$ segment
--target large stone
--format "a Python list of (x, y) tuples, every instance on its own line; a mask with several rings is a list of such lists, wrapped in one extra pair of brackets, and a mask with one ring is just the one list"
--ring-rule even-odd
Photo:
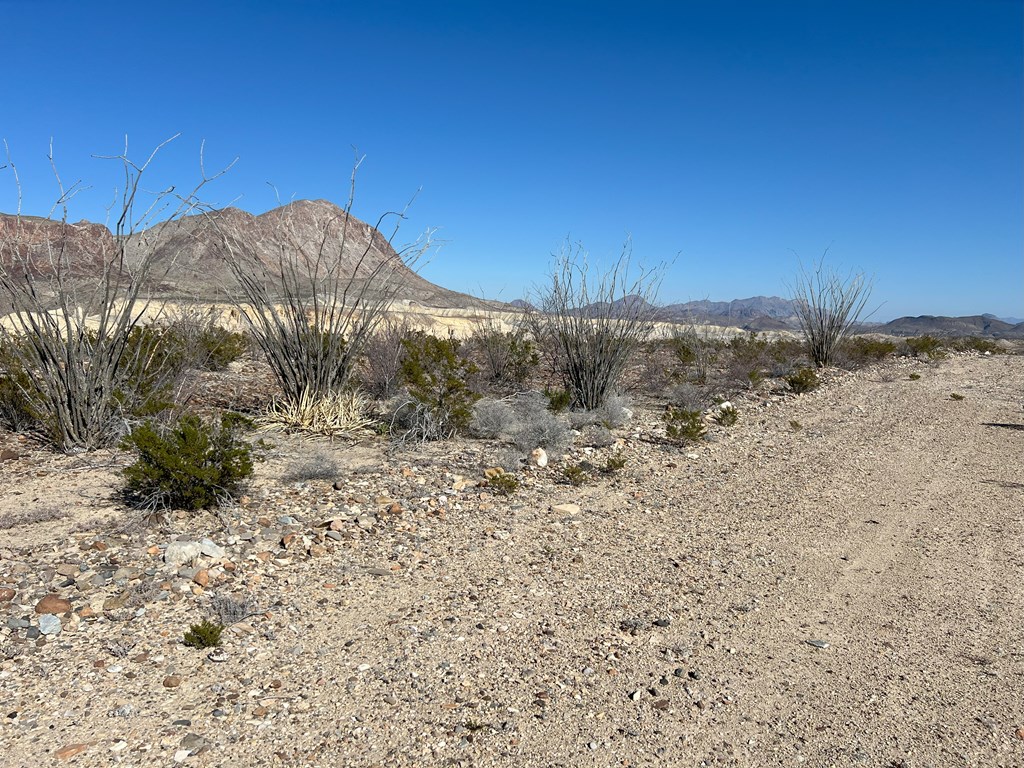
[(64, 746), (56, 751), (55, 756), (60, 760), (68, 760), (85, 751), (88, 747), (88, 745), (80, 743), (72, 743)]
[(176, 567), (191, 563), (203, 553), (200, 542), (188, 541), (173, 541), (168, 544), (164, 554), (164, 562), (169, 565)]
[(223, 558), (226, 554), (225, 548), (217, 544), (208, 538), (203, 538), (200, 542), (201, 553), (205, 556), (215, 559)]
[(39, 601), (35, 607), (35, 612), (39, 614), (63, 614), (71, 611), (71, 602), (55, 594), (48, 594)]

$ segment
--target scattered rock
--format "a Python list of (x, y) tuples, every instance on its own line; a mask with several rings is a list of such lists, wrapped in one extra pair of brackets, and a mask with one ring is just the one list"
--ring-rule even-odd
[(166, 688), (171, 689), (176, 688), (181, 685), (182, 679), (179, 675), (169, 675), (164, 678), (162, 685)]
[(71, 602), (55, 594), (48, 594), (35, 605), (35, 612), (39, 614), (63, 614), (71, 611)]
[(39, 618), (39, 631), (44, 635), (49, 636), (59, 634), (62, 629), (62, 624), (60, 619), (56, 616), (52, 614), (42, 614)]
[(576, 515), (580, 513), (580, 508), (577, 504), (569, 503), (565, 503), (552, 506), (551, 509), (554, 513), (569, 515)]
[(826, 649), (830, 648), (830, 644), (826, 641), (818, 639), (814, 639), (810, 640), (805, 641), (806, 644), (819, 649)]
[(168, 544), (164, 554), (164, 562), (168, 565), (176, 568), (191, 563), (202, 554), (202, 548), (199, 542), (191, 541), (173, 541)]
[(545, 468), (548, 464), (548, 456), (546, 451), (542, 448), (538, 447), (531, 452), (530, 457), (530, 464), (539, 468)]
[(88, 745), (80, 743), (73, 743), (64, 746), (56, 751), (55, 756), (61, 760), (68, 760), (86, 751), (88, 747)]

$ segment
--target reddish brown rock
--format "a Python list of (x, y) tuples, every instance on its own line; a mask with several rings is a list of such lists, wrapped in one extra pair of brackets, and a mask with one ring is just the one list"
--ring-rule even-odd
[(73, 743), (64, 746), (56, 751), (55, 756), (61, 760), (68, 760), (85, 751), (88, 747), (88, 745), (80, 743)]
[(180, 676), (174, 675), (169, 676), (165, 677), (162, 684), (166, 688), (170, 689), (177, 688), (181, 684), (182, 680)]
[(37, 603), (35, 607), (35, 612), (39, 614), (63, 614), (71, 611), (71, 602), (65, 599), (56, 594), (48, 594)]
[(204, 588), (208, 586), (210, 581), (209, 570), (203, 569), (196, 572), (196, 573), (193, 577), (193, 581), (199, 586)]
[(0, 602), (12, 602), (16, 594), (14, 589), (4, 587), (6, 588), (0, 588)]

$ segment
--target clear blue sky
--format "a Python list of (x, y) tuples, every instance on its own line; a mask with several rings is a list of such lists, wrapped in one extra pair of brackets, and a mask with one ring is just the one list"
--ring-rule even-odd
[[(353, 146), (366, 155), (354, 212), (365, 220), (400, 205), (422, 186), (404, 235), (437, 226), (446, 244), (423, 274), (446, 287), (511, 300), (542, 280), (551, 254), (567, 236), (582, 242), (597, 261), (614, 257), (630, 233), (636, 259), (646, 264), (678, 256), (661, 292), (663, 301), (784, 294), (800, 258), (811, 262), (828, 247), (834, 263), (875, 274), (879, 320), (905, 314), (993, 314), (1024, 317), (1024, 201), (1022, 197), (1022, 3), (1018, 0), (808, 0), (668, 2), (275, 2), (133, 3), (0, 0), (0, 65), (4, 74), (0, 127), (21, 170), (25, 214), (47, 214), (55, 192), (44, 156), (51, 135), (63, 177), (92, 184), (71, 209), (73, 218), (101, 219), (117, 177), (114, 169), (89, 155), (119, 151), (126, 133), (138, 155), (176, 131), (183, 135), (158, 161), (152, 184), (195, 180), (199, 143), (206, 139), (208, 166), (240, 158), (232, 172), (207, 191), (206, 199), (259, 213), (275, 205), (270, 180), (284, 197), (345, 199)], [(14, 210), (13, 186), (8, 173), (0, 174), (0, 211)]]

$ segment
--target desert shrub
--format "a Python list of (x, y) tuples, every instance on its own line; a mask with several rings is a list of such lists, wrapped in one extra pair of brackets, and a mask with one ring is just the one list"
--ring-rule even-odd
[(619, 428), (627, 424), (632, 418), (633, 412), (628, 406), (628, 400), (620, 395), (609, 395), (601, 406), (589, 411), (573, 411), (568, 414), (569, 425), (576, 430), (592, 425), (600, 425), (607, 429)]
[(972, 351), (984, 354), (999, 354), (1005, 351), (995, 340), (971, 336), (973, 337), (963, 337), (949, 340), (948, 345), (953, 349), (957, 351)]
[(608, 457), (604, 465), (600, 468), (600, 472), (604, 474), (613, 474), (621, 470), (626, 466), (627, 460), (621, 453), (617, 453)]
[(563, 481), (575, 487), (583, 486), (590, 479), (591, 475), (585, 468), (578, 464), (569, 464), (563, 467), (561, 475)]
[(950, 396), (951, 399), (955, 401), (961, 401), (965, 399), (965, 396), (961, 394), (957, 393), (952, 393)]
[(221, 644), (221, 637), (224, 627), (222, 624), (216, 624), (208, 620), (203, 620), (201, 623), (192, 625), (188, 631), (184, 634), (183, 643), (187, 646), (202, 649), (217, 647)]
[(746, 334), (733, 337), (725, 346), (724, 352), (725, 356), (724, 367), (725, 383), (743, 387), (756, 387), (764, 380), (772, 365), (770, 355), (770, 342), (756, 332), (752, 331)]
[(720, 404), (715, 411), (714, 418), (719, 425), (727, 427), (735, 425), (738, 419), (738, 412), (735, 406), (731, 403), (727, 401)]
[(551, 411), (558, 413), (566, 410), (570, 406), (572, 399), (571, 393), (567, 390), (559, 388), (546, 388), (542, 391), (548, 399), (548, 406)]
[(282, 475), (282, 481), (289, 483), (304, 482), (314, 480), (331, 481), (337, 479), (339, 475), (339, 464), (334, 457), (323, 451), (316, 451), (311, 454), (292, 461)]
[(790, 428), (795, 432), (802, 430), (803, 426), (802, 423), (796, 420), (790, 420), (789, 423)]
[[(124, 431), (126, 402), (135, 411), (147, 410), (131, 402), (135, 399), (127, 380), (131, 366), (131, 341), (152, 303), (149, 292), (173, 265), (173, 259), (163, 259), (154, 244), (161, 242), (160, 232), (205, 209), (196, 195), (212, 177), (205, 177), (189, 192), (183, 186), (162, 184), (152, 193), (143, 179), (163, 144), (141, 163), (124, 154), (112, 159), (120, 165), (125, 179), (109, 219), (114, 223), (111, 235), (90, 243), (88, 254), (84, 254), (78, 228), (71, 225), (69, 206), (80, 185), (64, 190), (57, 175), (60, 196), (54, 207), (61, 217), (40, 224), (15, 215), (0, 230), (0, 300), (9, 309), (8, 322), (0, 325), (0, 341), (10, 348), (29, 378), (29, 386), (23, 393), (44, 434), (56, 448), (65, 451), (91, 450), (116, 443)], [(90, 262), (87, 270), (82, 267), (83, 255)], [(10, 168), (19, 184), (12, 162), (2, 167)], [(27, 344), (8, 344), (18, 338)]]
[(571, 442), (571, 435), (566, 423), (547, 407), (547, 398), (535, 391), (519, 394), (511, 403), (518, 422), (518, 426), (510, 436), (515, 446), (523, 451), (530, 451), (539, 447), (544, 448), (549, 454), (556, 455), (563, 453)]
[(712, 402), (712, 395), (706, 386), (687, 383), (681, 383), (670, 389), (667, 396), (670, 404), (676, 407), (686, 410), (705, 410)]
[(0, 347), (0, 424), (13, 431), (21, 431), (30, 429), (38, 425), (39, 416), (32, 406), (28, 393), (32, 391), (32, 384), (28, 373), (23, 366), (22, 358), (8, 348), (18, 342), (10, 341)]
[(461, 342), (454, 337), (440, 338), (420, 331), (402, 341), (407, 354), (401, 368), (403, 379), (408, 389), (409, 397), (422, 409), (428, 412), (433, 422), (431, 433), (447, 437), (466, 431), (472, 418), (472, 406), (480, 397), (469, 388), (467, 378), (478, 370), (475, 365), (460, 355)]
[(944, 354), (942, 341), (929, 335), (925, 335), (918, 337), (910, 337), (905, 340), (904, 344), (910, 355), (916, 358), (925, 357), (932, 360), (941, 358)]
[(840, 345), (836, 357), (837, 362), (844, 367), (851, 368), (859, 368), (882, 360), (894, 354), (898, 348), (894, 342), (887, 340), (882, 340), (865, 336), (854, 336), (844, 340)]
[(686, 410), (669, 405), (662, 417), (666, 424), (666, 435), (669, 439), (680, 442), (693, 442), (699, 440), (706, 432), (707, 428), (701, 411)]
[(258, 416), (257, 423), (262, 429), (279, 430), (289, 432), (299, 432), (334, 437), (342, 435), (356, 435), (367, 432), (376, 422), (369, 414), (370, 405), (366, 398), (356, 390), (346, 389), (341, 391), (328, 390), (320, 395), (310, 391), (305, 392), (296, 400), (273, 400), (264, 414)]
[(920, 374), (916, 373), (910, 373), (908, 377), (909, 380), (914, 381), (920, 380), (921, 378)]
[[(381, 323), (420, 257), (432, 247), (427, 237), (397, 250), (391, 247), (405, 213), (398, 211), (383, 214), (372, 228), (352, 216), (356, 173), (361, 160), (357, 160), (353, 169), (348, 200), (343, 210), (322, 201), (294, 201), (276, 210), (274, 231), (263, 241), (241, 241), (225, 233), (219, 240), (238, 286), (234, 303), (256, 346), (262, 350), (286, 400), (295, 402), (309, 392), (317, 397), (346, 388), (368, 340)], [(205, 222), (215, 233), (220, 231), (220, 216), (209, 215)], [(385, 222), (395, 223), (390, 236), (381, 232)]]
[(469, 344), (482, 362), (481, 370), (489, 382), (500, 385), (522, 384), (540, 363), (540, 357), (536, 345), (527, 338), (525, 329), (503, 332), (495, 323), (491, 322), (478, 327), (471, 336)]
[(489, 478), (486, 483), (489, 490), (498, 495), (503, 496), (509, 496), (519, 489), (521, 484), (518, 478), (513, 474), (504, 471)]
[(535, 338), (552, 339), (558, 348), (557, 359), (565, 387), (572, 395), (572, 405), (584, 410), (595, 410), (613, 393), (627, 364), (651, 333), (656, 313), (655, 302), (664, 266), (630, 277), (630, 250), (628, 242), (616, 263), (600, 275), (590, 272), (586, 254), (580, 247), (568, 247), (557, 256), (551, 272), (549, 285), (538, 293), (540, 312), (533, 316), (541, 328)]
[(194, 340), (197, 357), (194, 365), (201, 370), (214, 371), (221, 371), (227, 369), (229, 365), (243, 356), (248, 348), (248, 339), (244, 334), (230, 331), (217, 325), (211, 325), (200, 329)]
[(793, 392), (799, 394), (810, 392), (817, 388), (820, 384), (819, 378), (815, 370), (809, 367), (800, 369), (785, 378), (785, 380)]
[(244, 482), (252, 475), (256, 456), (253, 449), (239, 436), (246, 422), (235, 414), (223, 415), (216, 430), (193, 414), (184, 414), (173, 427), (160, 427), (151, 421), (143, 422), (124, 438), (120, 447), (137, 452), (137, 460), (124, 469), (125, 484), (122, 495), (133, 505), (148, 508), (172, 508), (195, 510), (213, 506), (224, 498), (235, 498), (240, 495)]
[(361, 359), (361, 378), (362, 384), (370, 394), (379, 399), (386, 399), (394, 396), (398, 391), (401, 380), (402, 364), (407, 353), (402, 341), (412, 336), (414, 328), (406, 321), (398, 321), (390, 318), (383, 321), (377, 329), (365, 339)]
[(473, 434), (483, 438), (491, 439), (514, 434), (519, 426), (519, 421), (512, 406), (507, 401), (482, 398), (473, 405), (470, 429)]
[(823, 257), (810, 272), (802, 267), (798, 274), (792, 296), (795, 311), (812, 363), (820, 368), (832, 364), (839, 346), (862, 317), (872, 290), (872, 281), (862, 273), (851, 273), (845, 277), (832, 268), (826, 268)]

